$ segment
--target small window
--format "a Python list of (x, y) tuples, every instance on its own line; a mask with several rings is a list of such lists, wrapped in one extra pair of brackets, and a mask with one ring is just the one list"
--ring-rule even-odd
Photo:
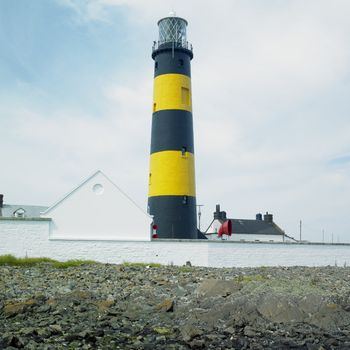
[(182, 156), (186, 156), (187, 148), (184, 146), (182, 146), (181, 153), (182, 151)]
[(17, 209), (15, 212), (14, 210), (13, 216), (19, 218), (23, 218), (25, 215), (25, 210), (22, 208)]
[(158, 62), (156, 60), (155, 65), (155, 70), (159, 69), (158, 68)]
[(190, 93), (188, 88), (184, 87), (182, 87), (181, 90), (182, 100), (182, 104), (186, 105), (187, 106), (191, 105), (190, 104)]
[(99, 184), (95, 184), (92, 189), (93, 191), (96, 195), (100, 195), (103, 194), (104, 190), (104, 189), (103, 185)]
[(184, 65), (184, 60), (183, 59), (179, 59), (179, 66), (183, 67)]
[(187, 204), (188, 202), (188, 197), (187, 196), (183, 196), (183, 204)]

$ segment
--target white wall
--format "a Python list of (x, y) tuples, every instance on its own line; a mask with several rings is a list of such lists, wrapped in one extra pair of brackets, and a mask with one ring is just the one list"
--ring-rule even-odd
[(239, 242), (240, 241), (253, 242), (257, 241), (264, 242), (283, 242), (283, 235), (275, 235), (253, 234), (233, 234), (230, 236), (223, 235), (223, 239), (219, 238), (218, 238), (217, 234), (213, 234), (209, 235), (206, 236), (210, 240), (221, 241), (223, 240)]
[(180, 265), (185, 264), (189, 259), (194, 265), (206, 266), (208, 261), (208, 247), (206, 243), (202, 244), (199, 242), (186, 242), (182, 244), (171, 242), (126, 241), (100, 240), (72, 240), (48, 239), (49, 235), (49, 221), (42, 221), (8, 220), (0, 219), (0, 255), (8, 254), (12, 254), (18, 257), (22, 257), (26, 256), (33, 257), (48, 257), (59, 260), (80, 259), (90, 259), (108, 263), (139, 262), (157, 262), (163, 264), (171, 264)]
[(45, 256), (59, 260), (78, 259), (91, 259), (103, 262), (113, 263), (132, 262), (155, 262), (163, 264), (169, 264), (182, 265), (189, 261), (194, 265), (200, 266), (223, 267), (262, 266), (289, 266), (302, 265), (307, 266), (350, 265), (350, 245), (328, 245), (268, 243), (242, 243), (236, 242), (159, 240), (151, 242), (139, 241), (63, 240), (48, 239), (49, 231), (49, 221), (9, 220), (0, 219), (0, 255), (12, 254), (18, 257), (28, 256), (35, 257)]
[(68, 195), (45, 212), (42, 217), (52, 218), (52, 222), (50, 228), (50, 238), (69, 239), (128, 240), (146, 240), (150, 241), (150, 225), (153, 219), (143, 211), (128, 197), (108, 178), (103, 173), (99, 171), (85, 181)]
[(34, 256), (38, 257), (43, 256), (47, 256), (48, 253), (47, 248), (43, 243), (48, 241), (50, 220), (38, 220), (18, 219), (12, 218), (6, 219), (0, 218), (0, 255), (9, 254), (13, 254), (16, 256), (25, 256), (27, 252), (29, 256)]

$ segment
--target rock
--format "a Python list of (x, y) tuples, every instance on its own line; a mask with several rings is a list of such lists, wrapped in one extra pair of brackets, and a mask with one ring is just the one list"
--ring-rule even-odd
[(33, 334), (37, 332), (36, 331), (35, 328), (31, 327), (23, 327), (25, 328), (21, 328), (20, 333), (20, 334), (24, 336), (28, 336)]
[(254, 331), (252, 327), (248, 326), (247, 325), (244, 329), (244, 335), (248, 337), (254, 337), (256, 336), (256, 332)]
[(52, 332), (52, 334), (61, 334), (62, 332), (62, 328), (61, 326), (57, 324), (52, 324), (54, 325), (50, 325), (49, 327)]
[(19, 348), (23, 348), (25, 344), (25, 342), (23, 338), (19, 336), (15, 335), (11, 333), (6, 333), (2, 335), (2, 338), (6, 346), (7, 345), (9, 347)]
[(112, 300), (100, 300), (96, 302), (96, 306), (97, 306), (99, 312), (106, 312), (114, 303), (114, 301)]
[(157, 310), (167, 312), (173, 312), (174, 308), (174, 301), (171, 299), (165, 299), (165, 300), (156, 306)]
[(228, 327), (224, 329), (224, 332), (232, 335), (233, 334), (237, 333), (236, 332), (235, 328), (231, 327)]
[[(54, 268), (49, 264), (38, 267), (20, 267), (6, 266), (6, 273), (0, 265), (0, 349), (16, 349), (20, 347), (31, 350), (80, 349), (168, 349), (172, 350), (199, 349), (270, 349), (279, 350), (292, 348), (321, 350), (350, 348), (350, 268), (325, 267), (321, 268), (291, 267), (287, 269), (278, 267), (250, 268), (228, 268), (216, 269), (192, 266), (186, 274), (177, 266), (165, 266), (157, 268), (147, 268), (143, 266), (127, 266), (119, 271), (115, 265), (102, 264), (64, 269)], [(71, 292), (60, 293), (60, 288), (71, 288)]]
[(45, 313), (51, 310), (51, 306), (47, 304), (43, 305), (42, 304), (39, 308), (38, 306), (37, 312), (41, 313)]
[(39, 343), (35, 342), (34, 340), (30, 340), (25, 346), (25, 349), (28, 350), (36, 350), (40, 349)]
[(193, 325), (186, 325), (182, 327), (181, 327), (180, 331), (183, 339), (185, 342), (189, 342), (191, 340), (195, 337), (203, 334), (203, 331), (199, 328)]
[(196, 339), (192, 340), (189, 344), (190, 348), (193, 349), (201, 349), (205, 348), (205, 341), (202, 339)]
[(37, 333), (39, 337), (44, 339), (50, 337), (53, 332), (48, 328), (44, 327), (42, 328), (40, 328), (36, 330)]
[(259, 300), (257, 308), (258, 312), (266, 319), (274, 322), (302, 322), (306, 316), (304, 312), (298, 307), (298, 304), (295, 298), (277, 294), (267, 294)]
[(7, 304), (3, 307), (3, 312), (6, 317), (12, 317), (18, 314), (24, 313), (28, 310), (33, 306), (35, 305), (35, 301), (32, 299), (27, 300), (22, 302), (11, 302)]
[(201, 297), (225, 297), (234, 293), (238, 291), (242, 288), (241, 285), (234, 281), (230, 281), (215, 279), (206, 279), (201, 282), (200, 286), (196, 289), (195, 293)]
[(166, 342), (166, 337), (163, 335), (159, 336), (156, 337), (156, 342)]

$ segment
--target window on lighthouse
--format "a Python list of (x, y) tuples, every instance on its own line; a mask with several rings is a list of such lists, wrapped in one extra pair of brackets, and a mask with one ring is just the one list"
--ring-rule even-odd
[(185, 87), (183, 87), (181, 88), (182, 104), (188, 106), (190, 105), (190, 96), (189, 89)]

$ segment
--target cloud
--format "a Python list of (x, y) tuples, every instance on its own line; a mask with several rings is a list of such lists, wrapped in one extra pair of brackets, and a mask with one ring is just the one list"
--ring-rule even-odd
[(334, 166), (344, 165), (348, 165), (346, 164), (350, 163), (350, 155), (343, 155), (345, 156), (341, 156), (331, 159), (329, 162), (330, 165), (336, 165)]
[(68, 8), (72, 10), (75, 15), (75, 19), (76, 23), (81, 24), (87, 24), (91, 22), (101, 22), (110, 23), (110, 15), (108, 12), (108, 7), (106, 2), (98, 0), (90, 0), (86, 1), (82, 0), (56, 0), (59, 4)]
[[(157, 34), (156, 21), (173, 9), (189, 21), (188, 36), (194, 47), (192, 74), (198, 202), (204, 204), (202, 225), (210, 221), (216, 203), (220, 203), (229, 216), (253, 218), (258, 211), (274, 212), (276, 222), (288, 233), (298, 232), (299, 219), (305, 221), (305, 239), (319, 239), (322, 230), (337, 232), (344, 240), (348, 240), (347, 209), (350, 203), (349, 146), (350, 131), (348, 98), (350, 89), (350, 26), (348, 19), (350, 4), (346, 1), (236, 1), (221, 1), (214, 3), (195, 1), (168, 1), (114, 0), (81, 1), (59, 0), (62, 7), (69, 10), (78, 25), (100, 24), (104, 28), (120, 27), (118, 20), (126, 21), (128, 30), (119, 37), (104, 41), (99, 50), (115, 45), (118, 49), (117, 66), (109, 67), (102, 58), (99, 63), (104, 72), (101, 80), (98, 65), (89, 67), (89, 79), (85, 79), (87, 70), (69, 72), (84, 82), (83, 88), (89, 92), (81, 107), (68, 105), (63, 100), (60, 108), (51, 108), (43, 102), (48, 99), (47, 91), (31, 95), (35, 103), (24, 103), (17, 95), (2, 100), (0, 130), (8, 130), (1, 141), (2, 149), (9, 149), (3, 158), (10, 176), (0, 175), (1, 181), (14, 199), (28, 198), (29, 202), (50, 204), (97, 168), (101, 168), (141, 205), (146, 205), (151, 116), (152, 82), (152, 61), (145, 49), (147, 40), (150, 48)], [(26, 89), (36, 91), (37, 86), (33, 85)]]

